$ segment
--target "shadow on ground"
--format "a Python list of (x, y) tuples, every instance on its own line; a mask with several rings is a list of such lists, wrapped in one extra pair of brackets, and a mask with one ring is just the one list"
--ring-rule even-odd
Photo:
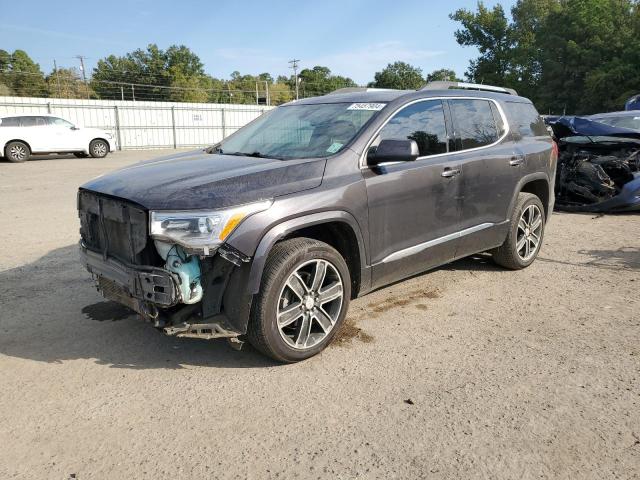
[(234, 350), (223, 340), (180, 339), (166, 336), (125, 308), (103, 299), (96, 291), (90, 276), (79, 264), (76, 245), (70, 245), (50, 252), (33, 263), (0, 272), (0, 354), (37, 361), (53, 363), (79, 359), (95, 359), (96, 363), (116, 368), (147, 369), (178, 369), (187, 366), (202, 366), (218, 368), (252, 368), (276, 365), (246, 344), (240, 352)]
[[(72, 154), (51, 154), (41, 155), (33, 155), (29, 158), (28, 162), (37, 161), (51, 160), (68, 159), (74, 159), (83, 160), (91, 157), (77, 157)], [(4, 157), (0, 157), (0, 164), (14, 164), (14, 162), (10, 162)], [(22, 161), (18, 163), (23, 163)]]
[(539, 257), (537, 261), (567, 265), (593, 268), (609, 270), (640, 270), (640, 248), (636, 247), (622, 247), (622, 248), (610, 250), (605, 249), (595, 250), (580, 250), (576, 253), (583, 256), (583, 261), (573, 262), (555, 260), (554, 258)]

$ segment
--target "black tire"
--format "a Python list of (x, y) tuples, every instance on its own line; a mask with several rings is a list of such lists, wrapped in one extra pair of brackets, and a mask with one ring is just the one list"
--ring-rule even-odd
[[(251, 344), (262, 353), (280, 362), (291, 363), (306, 359), (322, 351), (331, 341), (343, 322), (348, 309), (351, 292), (351, 281), (348, 267), (343, 257), (332, 247), (322, 242), (306, 238), (297, 238), (281, 242), (275, 245), (267, 259), (261, 282), (260, 292), (254, 297), (248, 326), (247, 337)], [(325, 333), (320, 329), (320, 335), (326, 335), (314, 345), (303, 349), (294, 348), (286, 342), (277, 322), (277, 312), (281, 301), (281, 296), (285, 291), (285, 284), (293, 273), (316, 260), (322, 260), (334, 267), (333, 273), (338, 273), (342, 284), (342, 298), (334, 313), (336, 319), (331, 330)], [(301, 317), (291, 324), (293, 329), (299, 328), (302, 332)], [(311, 321), (311, 326), (320, 327)], [(329, 267), (325, 267), (329, 273)]]
[(23, 162), (29, 159), (31, 155), (30, 149), (26, 143), (18, 141), (12, 141), (7, 144), (4, 151), (5, 156), (10, 162), (17, 163)]
[(109, 152), (109, 146), (107, 142), (103, 140), (99, 139), (95, 139), (90, 142), (89, 149), (89, 154), (94, 158), (104, 158)]
[[(511, 219), (509, 232), (505, 241), (501, 246), (492, 251), (492, 257), (495, 263), (508, 269), (517, 270), (525, 268), (531, 264), (537, 256), (542, 245), (544, 232), (546, 224), (545, 210), (541, 201), (536, 195), (529, 193), (519, 193)], [(536, 208), (540, 215), (541, 222), (538, 239), (535, 249), (529, 251), (530, 255), (523, 258), (519, 252), (518, 246), (519, 232), (519, 223), (525, 213), (529, 207)], [(524, 232), (520, 236), (521, 241), (522, 240)], [(529, 242), (525, 238), (524, 242)]]
[(75, 152), (72, 154), (78, 158), (86, 158), (90, 155), (84, 152)]
[[(540, 198), (531, 193), (519, 193), (509, 226), (509, 232), (507, 238), (501, 246), (492, 251), (493, 261), (503, 267), (513, 270), (518, 270), (528, 267), (538, 257), (544, 236), (544, 231), (547, 221), (545, 214), (544, 207)], [(533, 250), (530, 250), (530, 256), (525, 258), (519, 253), (518, 243), (519, 233), (519, 223), (529, 208), (538, 210), (542, 222), (539, 228), (538, 241)], [(522, 234), (520, 238), (522, 241)]]

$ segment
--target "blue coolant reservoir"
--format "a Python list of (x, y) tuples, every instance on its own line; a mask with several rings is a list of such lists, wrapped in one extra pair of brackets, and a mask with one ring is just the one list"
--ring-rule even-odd
[(163, 242), (155, 242), (158, 252), (166, 261), (165, 268), (179, 276), (180, 282), (179, 288), (181, 293), (182, 303), (191, 304), (199, 302), (202, 298), (203, 291), (201, 281), (201, 272), (200, 261), (198, 257), (194, 255), (189, 256), (180, 245), (170, 245)]

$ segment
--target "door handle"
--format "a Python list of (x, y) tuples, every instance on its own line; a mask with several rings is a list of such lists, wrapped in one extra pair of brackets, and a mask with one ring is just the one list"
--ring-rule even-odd
[(517, 166), (522, 165), (525, 161), (525, 156), (520, 154), (519, 155), (515, 155), (511, 157), (509, 162), (510, 166)]
[(454, 177), (461, 173), (461, 172), (460, 168), (456, 167), (450, 168), (452, 167), (446, 167), (441, 174), (442, 177), (449, 178)]

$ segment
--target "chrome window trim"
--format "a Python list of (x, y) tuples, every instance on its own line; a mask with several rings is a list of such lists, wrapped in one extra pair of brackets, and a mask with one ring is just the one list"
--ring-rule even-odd
[(472, 234), (494, 226), (494, 223), (484, 223), (434, 239), (409, 247), (399, 250), (388, 255), (376, 264), (383, 264), (402, 259), (418, 253), (434, 246)]
[[(385, 121), (375, 132), (367, 143), (365, 148), (360, 156), (359, 163), (360, 170), (371, 169), (366, 162), (366, 154), (379, 133), (394, 116), (407, 107), (417, 103), (433, 100), (438, 100), (442, 101), (447, 100), (485, 100), (493, 103), (496, 107), (501, 116), (505, 129), (504, 133), (494, 143), (484, 146), (431, 155), (419, 156), (415, 161), (440, 157), (465, 152), (471, 152), (495, 146), (502, 142), (510, 132), (510, 126), (504, 111), (499, 102), (492, 98), (471, 96), (444, 96), (442, 97), (431, 97), (418, 99), (403, 105), (391, 115)], [(384, 162), (376, 165), (376, 167), (393, 165), (407, 162)], [(454, 129), (453, 134), (455, 138), (455, 130)]]

